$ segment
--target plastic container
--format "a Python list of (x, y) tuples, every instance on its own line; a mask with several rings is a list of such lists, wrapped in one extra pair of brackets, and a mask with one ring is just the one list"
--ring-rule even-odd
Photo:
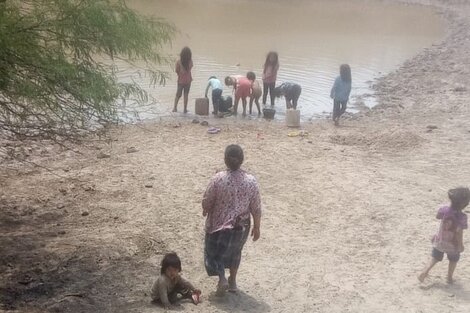
[(206, 116), (209, 115), (209, 99), (207, 98), (197, 98), (195, 102), (195, 114), (198, 115)]
[(300, 110), (299, 110), (290, 109), (286, 110), (286, 125), (289, 127), (293, 127), (297, 128), (300, 127)]
[(275, 109), (267, 108), (263, 108), (263, 114), (264, 118), (269, 119), (274, 119), (274, 116), (276, 111)]

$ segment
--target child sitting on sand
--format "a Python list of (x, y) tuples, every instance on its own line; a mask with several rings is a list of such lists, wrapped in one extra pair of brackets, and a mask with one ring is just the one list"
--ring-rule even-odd
[(167, 309), (171, 307), (171, 304), (179, 300), (177, 295), (181, 295), (181, 299), (191, 299), (194, 304), (198, 304), (201, 291), (195, 288), (191, 283), (180, 276), (181, 269), (181, 262), (176, 253), (167, 253), (164, 257), (161, 263), (161, 273), (160, 275), (153, 285), (151, 291), (151, 297), (154, 302), (159, 302)]
[(453, 282), (453, 274), (460, 257), (460, 253), (464, 251), (463, 240), (463, 229), (467, 229), (467, 215), (461, 211), (470, 203), (470, 189), (461, 187), (449, 190), (448, 195), (451, 203), (450, 206), (441, 207), (438, 211), (436, 218), (441, 220), (440, 226), (438, 231), (432, 240), (433, 246), (432, 257), (428, 265), (418, 277), (419, 281), (423, 282), (435, 264), (443, 260), (444, 253), (446, 253), (449, 263), (447, 280), (448, 284)]
[(256, 105), (258, 110), (258, 115), (261, 115), (259, 100), (262, 94), (262, 90), (260, 85), (258, 81), (256, 80), (256, 76), (254, 72), (247, 72), (247, 77), (252, 83), (250, 99), (249, 108), (249, 112), (250, 116), (252, 113), (252, 109), (253, 103), (254, 101)]

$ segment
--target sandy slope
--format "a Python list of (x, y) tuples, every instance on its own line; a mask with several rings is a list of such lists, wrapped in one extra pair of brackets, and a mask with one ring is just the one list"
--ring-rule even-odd
[[(258, 121), (209, 120), (223, 128), (219, 135), (208, 135), (205, 127), (180, 118), (160, 123), (128, 127), (112, 131), (114, 140), (91, 147), (79, 147), (81, 154), (42, 148), (42, 156), (32, 157), (53, 172), (12, 163), (5, 164), (0, 174), (0, 250), (0, 308), (31, 312), (153, 312), (162, 311), (149, 303), (147, 294), (164, 251), (175, 250), (182, 256), (184, 275), (203, 290), (205, 301), (198, 308), (186, 302), (180, 309), (190, 312), (470, 312), (470, 258), (465, 252), (456, 272), (456, 285), (445, 285), (446, 265), (437, 266), (427, 283), (419, 285), (415, 277), (426, 261), (430, 250), (429, 237), (438, 225), (432, 218), (439, 205), (446, 202), (446, 190), (457, 185), (470, 184), (470, 111), (468, 102), (470, 90), (470, 11), (468, 1), (421, 1), (434, 4), (449, 21), (449, 35), (443, 43), (430, 48), (378, 82), (376, 88), (381, 100), (380, 106), (344, 122), (344, 126), (335, 129), (327, 120), (304, 125), (308, 137), (287, 137), (290, 131), (281, 124)], [(240, 294), (216, 300), (211, 293), (216, 282), (205, 275), (202, 260), (203, 220), (200, 207), (202, 193), (211, 175), (223, 167), (222, 153), (226, 144), (240, 143), (246, 150), (246, 169), (256, 175), (261, 185), (264, 209), (261, 241), (247, 244), (240, 272)], [(111, 158), (97, 159), (97, 154), (103, 151), (110, 154)], [(138, 149), (137, 153), (125, 153), (130, 145)], [(429, 124), (439, 127), (430, 132)], [(469, 246), (468, 232), (464, 237)]]

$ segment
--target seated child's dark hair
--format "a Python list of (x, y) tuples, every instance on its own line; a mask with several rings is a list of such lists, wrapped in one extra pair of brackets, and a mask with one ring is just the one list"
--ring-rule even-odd
[(246, 76), (248, 79), (253, 81), (256, 80), (256, 76), (254, 72), (250, 71), (251, 72), (248, 72)]
[(174, 252), (170, 252), (172, 253), (167, 253), (164, 257), (161, 263), (161, 274), (164, 274), (167, 268), (172, 267), (176, 269), (177, 269), (180, 273), (182, 269), (181, 266), (181, 261), (177, 254)]
[(217, 79), (217, 77), (215, 76), (210, 76), (208, 80), (213, 79)]
[(470, 200), (470, 189), (466, 187), (460, 187), (452, 189), (448, 190), (448, 195), (451, 202), (451, 206), (453, 209), (462, 210), (469, 204)]

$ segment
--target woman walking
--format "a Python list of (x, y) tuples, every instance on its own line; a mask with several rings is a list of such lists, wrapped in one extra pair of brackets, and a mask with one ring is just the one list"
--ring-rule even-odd
[[(243, 149), (237, 145), (228, 145), (225, 151), (225, 163), (228, 170), (217, 173), (210, 182), (205, 192), (202, 203), (203, 215), (207, 217), (205, 228), (205, 245), (204, 258), (206, 270), (209, 276), (218, 276), (217, 295), (224, 295), (226, 290), (237, 292), (237, 274), (241, 259), (241, 252), (250, 232), (250, 214), (253, 218), (253, 228), (251, 234), (255, 242), (260, 236), (261, 204), (259, 189), (256, 178), (240, 168), (244, 159)], [(225, 269), (230, 269), (230, 275), (227, 281), (225, 275)]]

